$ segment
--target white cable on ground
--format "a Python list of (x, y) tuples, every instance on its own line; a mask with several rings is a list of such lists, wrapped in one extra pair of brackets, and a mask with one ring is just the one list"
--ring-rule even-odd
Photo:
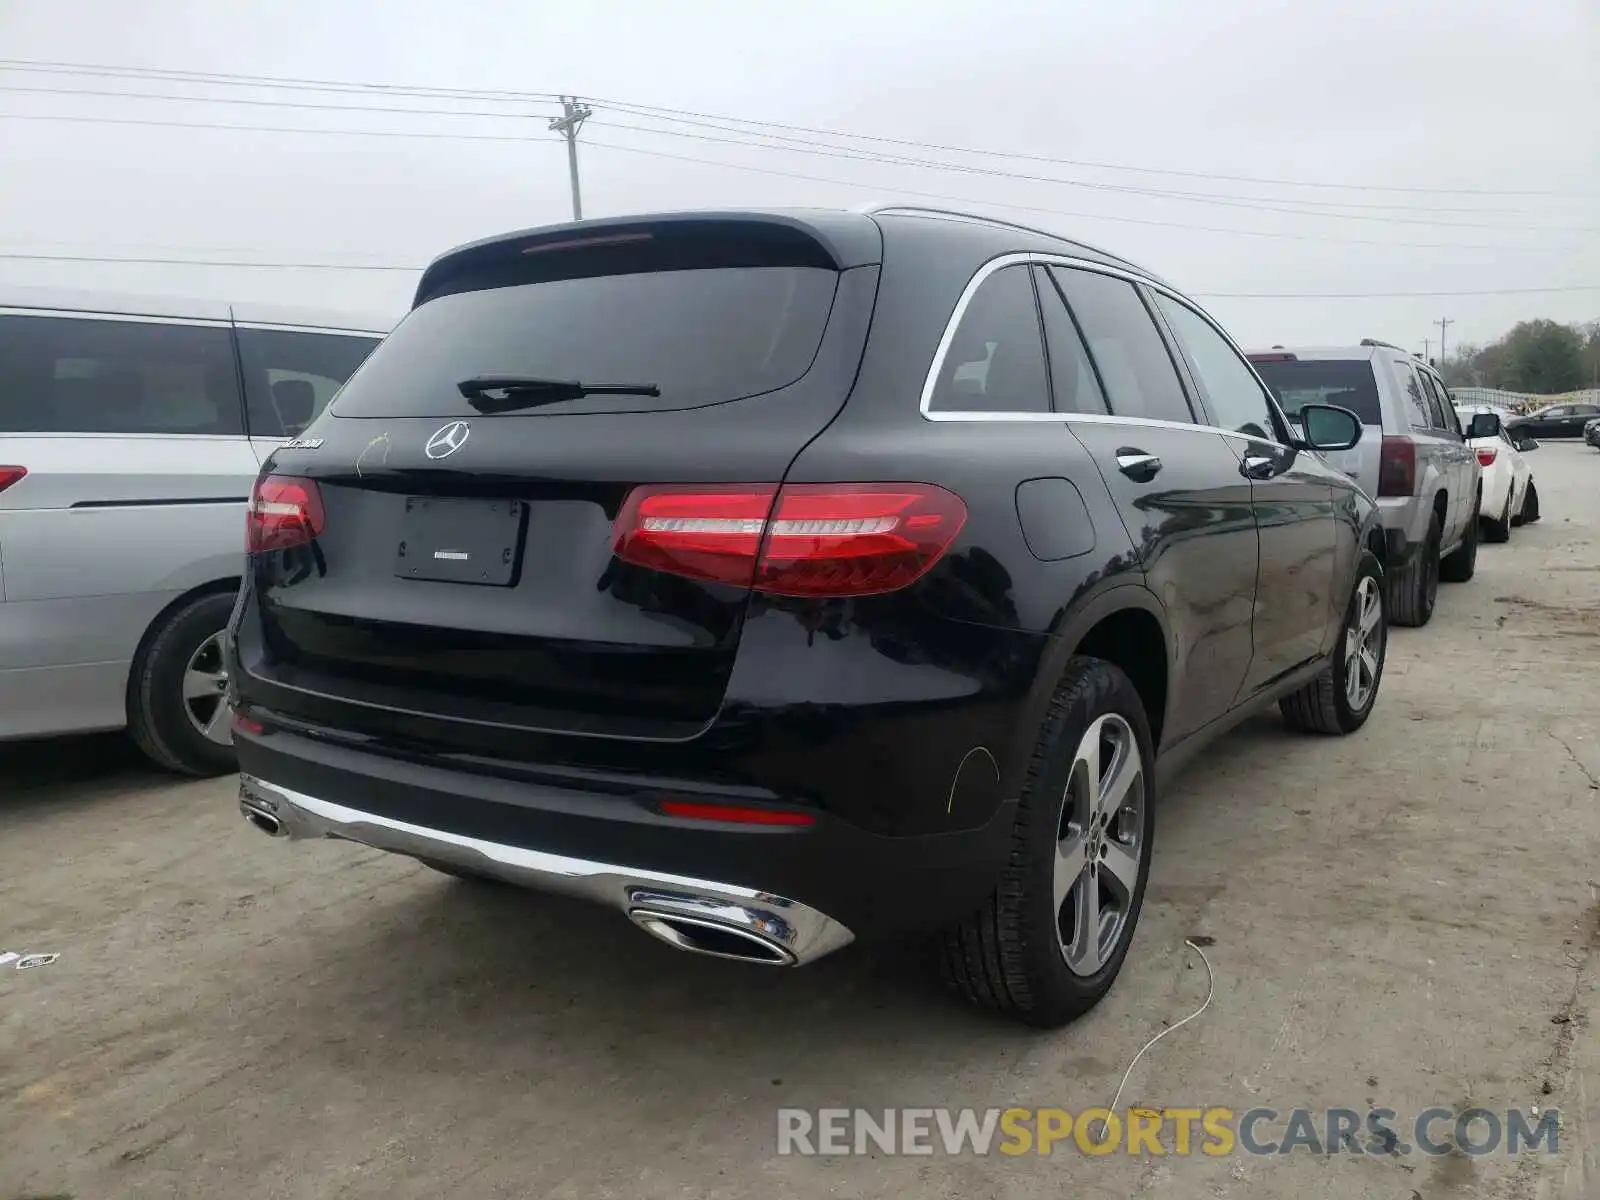
[[(1134, 1068), (1146, 1052), (1164, 1037), (1199, 1017), (1208, 1007), (1214, 995), (1214, 974), (1210, 963), (1202, 948), (1192, 940), (1186, 939), (1185, 944), (1199, 955), (1207, 971), (1207, 995), (1201, 1006), (1192, 1013), (1156, 1034), (1134, 1055), (1122, 1077), (1108, 1111), (1114, 1113), (1127, 1082)], [(1108, 1128), (1107, 1121), (1102, 1118), (1099, 1138), (1103, 1138)]]

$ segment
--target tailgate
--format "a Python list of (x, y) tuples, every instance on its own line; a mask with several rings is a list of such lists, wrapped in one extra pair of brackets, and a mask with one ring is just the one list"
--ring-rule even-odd
[[(307, 504), (315, 538), (292, 546), (262, 545), (252, 559), (253, 594), (238, 628), (244, 695), (278, 711), (359, 731), (396, 712), (429, 741), (448, 743), (460, 723), (647, 738), (689, 737), (717, 713), (733, 666), (750, 580), (685, 578), (622, 561), (614, 553), (618, 519), (635, 488), (675, 487), (749, 506), (782, 480), (795, 455), (840, 411), (859, 363), (877, 280), (875, 267), (838, 271), (761, 246), (748, 266), (721, 244), (719, 266), (684, 269), (681, 245), (671, 270), (584, 275), (568, 260), (553, 278), (455, 290), (420, 304), (361, 368), (322, 418), (269, 462), (260, 499), (268, 516)], [(504, 393), (486, 405), (456, 384), (485, 376), (648, 385), (658, 394), (527, 395)]]

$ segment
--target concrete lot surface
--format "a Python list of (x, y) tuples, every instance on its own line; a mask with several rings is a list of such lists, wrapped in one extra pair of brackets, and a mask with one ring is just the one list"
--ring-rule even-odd
[[(1342, 741), (1290, 735), (1274, 714), (1254, 721), (1206, 754), (1162, 801), (1150, 895), (1128, 966), (1108, 1002), (1072, 1029), (1042, 1036), (987, 1019), (948, 1001), (905, 951), (853, 948), (798, 973), (694, 959), (649, 941), (618, 916), (568, 902), (458, 883), (409, 862), (348, 845), (272, 843), (238, 818), (231, 781), (175, 782), (147, 767), (115, 737), (0, 749), (0, 950), (59, 952), (59, 962), (24, 972), (0, 968), (0, 1200), (45, 1197), (456, 1197), (1113, 1197), (1421, 1200), (1600, 1196), (1600, 1040), (1595, 1037), (1600, 731), (1600, 453), (1548, 441), (1533, 457), (1546, 519), (1481, 552), (1476, 580), (1444, 587), (1430, 627), (1395, 631), (1378, 711), (1363, 733)], [(1431, 1106), (1560, 1109), (1560, 1154), (1087, 1157), (1064, 1143), (1052, 1156), (778, 1158), (777, 1107), (1104, 1106), (1138, 1047), (1205, 998), (1205, 974), (1184, 938), (1208, 936), (1216, 992), (1208, 1012), (1153, 1047), (1130, 1077), (1123, 1105), (1393, 1108), (1404, 1122)]]

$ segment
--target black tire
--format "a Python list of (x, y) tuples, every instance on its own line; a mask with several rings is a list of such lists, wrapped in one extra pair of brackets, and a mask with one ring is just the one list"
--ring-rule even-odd
[[(220, 641), (213, 642), (225, 628), (236, 598), (232, 592), (215, 592), (198, 596), (168, 612), (153, 630), (135, 660), (130, 675), (127, 706), (129, 732), (143, 753), (159, 765), (174, 772), (195, 776), (218, 776), (238, 769), (229, 727), (227, 744), (209, 739), (196, 724), (195, 710), (207, 705), (205, 698), (185, 699), (185, 677), (197, 652), (220, 650)], [(227, 722), (226, 702), (219, 688), (217, 704), (223, 705), (221, 720)]]
[(1497, 544), (1509, 541), (1513, 522), (1511, 510), (1512, 489), (1509, 485), (1502, 513), (1499, 519), (1482, 519), (1482, 536), (1484, 541)]
[[(1016, 816), (1010, 857), (994, 894), (977, 912), (941, 932), (938, 949), (946, 984), (968, 1001), (1040, 1028), (1058, 1028), (1090, 1010), (1107, 994), (1123, 964), (1137, 924), (1148, 877), (1154, 833), (1154, 755), (1147, 717), (1137, 690), (1121, 669), (1101, 659), (1072, 658), (1050, 703), (1025, 778)], [(1054, 873), (1077, 748), (1092, 724), (1107, 717), (1140, 754), (1140, 776), (1129, 783), (1128, 800), (1136, 796), (1141, 808), (1133, 824), (1140, 849), (1134, 885), (1126, 897), (1121, 925), (1108, 952), (1095, 954), (1100, 968), (1086, 975), (1069, 968), (1060, 933), (1061, 910), (1055, 906)], [(1090, 884), (1101, 897), (1097, 874), (1089, 873)], [(1091, 844), (1085, 858), (1099, 865)]]
[[(1386, 592), (1381, 565), (1370, 551), (1363, 551), (1332, 659), (1314, 680), (1280, 701), (1280, 709), (1289, 726), (1301, 731), (1345, 736), (1363, 727), (1372, 712), (1381, 683), (1387, 648)], [(1364, 640), (1365, 647), (1373, 650), (1376, 666), (1370, 673), (1370, 690), (1353, 705), (1349, 693), (1350, 671), (1360, 668), (1357, 659), (1350, 656), (1350, 633), (1360, 620), (1363, 595), (1363, 581), (1372, 581), (1371, 595), (1377, 606), (1377, 623)], [(1354, 647), (1358, 656), (1361, 644)]]
[(1531, 477), (1524, 496), (1521, 518), (1523, 524), (1531, 524), (1537, 522), (1540, 518), (1538, 491)]
[(1408, 566), (1388, 578), (1388, 620), (1393, 624), (1411, 627), (1425, 626), (1431, 619), (1435, 608), (1440, 569), (1439, 552), (1443, 526), (1436, 511), (1432, 517), (1424, 543)]
[[(1475, 516), (1469, 520), (1460, 545), (1440, 562), (1439, 577), (1443, 582), (1462, 583), (1470, 581), (1474, 575), (1480, 540), (1479, 520)], [(1473, 514), (1481, 510), (1481, 490), (1475, 496)]]

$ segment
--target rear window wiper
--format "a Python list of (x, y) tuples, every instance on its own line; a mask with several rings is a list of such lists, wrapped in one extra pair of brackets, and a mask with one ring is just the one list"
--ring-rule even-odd
[(456, 387), (474, 408), (485, 414), (500, 413), (594, 395), (633, 395), (660, 397), (658, 385), (647, 383), (587, 384), (580, 381), (513, 375), (483, 375), (460, 381)]

